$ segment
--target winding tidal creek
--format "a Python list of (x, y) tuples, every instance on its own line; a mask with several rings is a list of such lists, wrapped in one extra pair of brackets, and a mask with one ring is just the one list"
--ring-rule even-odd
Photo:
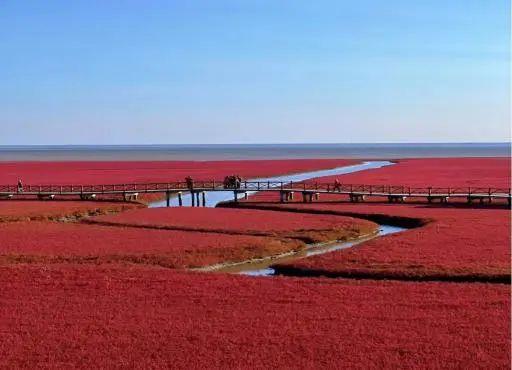
[[(352, 247), (368, 240), (406, 230), (405, 228), (390, 225), (380, 224), (377, 232), (373, 234), (360, 237), (356, 239), (347, 241), (335, 241), (308, 245), (304, 250), (289, 252), (281, 255), (273, 256), (234, 263), (221, 264), (198, 269), (198, 271), (205, 271), (243, 274), (253, 276), (272, 276), (276, 275), (276, 271), (271, 267), (273, 264), (291, 261), (300, 258), (304, 258), (312, 256), (336, 251)], [(367, 161), (360, 164), (335, 168), (326, 170), (321, 170), (274, 177), (250, 179), (250, 181), (275, 182), (273, 181), (294, 182), (299, 182), (321, 177), (340, 175), (351, 173), (393, 165), (395, 163), (388, 161)], [(219, 203), (233, 200), (233, 191), (211, 191), (206, 193), (206, 207), (215, 207)], [(149, 208), (166, 207), (166, 201), (163, 200), (150, 203)], [(192, 202), (191, 195), (187, 193), (183, 195), (183, 206), (191, 205)], [(171, 198), (171, 206), (179, 206), (177, 198)], [(257, 192), (248, 192), (249, 196)]]
[(379, 237), (407, 230), (406, 228), (381, 224), (377, 232), (373, 234), (360, 237), (356, 239), (347, 241), (336, 241), (324, 243), (312, 244), (308, 245), (305, 249), (284, 254), (230, 264), (229, 263), (216, 265), (198, 269), (198, 271), (222, 272), (227, 273), (236, 273), (253, 276), (276, 276), (276, 271), (271, 266), (278, 263), (288, 262), (294, 260), (332, 252), (344, 249), (350, 248), (366, 241)]

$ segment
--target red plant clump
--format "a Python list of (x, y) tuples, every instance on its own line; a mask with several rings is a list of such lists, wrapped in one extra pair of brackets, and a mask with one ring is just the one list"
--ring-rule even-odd
[(66, 262), (87, 263), (124, 262), (159, 265), (172, 268), (201, 267), (226, 262), (235, 262), (302, 249), (305, 245), (298, 240), (239, 235), (225, 235), (209, 233), (145, 229), (64, 223), (42, 222), (32, 221), (0, 224), (0, 261), (4, 263), (37, 262), (59, 263)]
[(71, 185), (88, 184), (110, 184), (181, 181), (187, 176), (200, 180), (222, 180), (226, 175), (237, 174), (245, 178), (261, 177), (331, 168), (353, 164), (360, 161), (354, 160), (332, 159), (299, 159), (295, 160), (259, 160), (225, 161), (142, 161), (110, 162), (106, 161), (94, 162), (0, 162), (0, 184), (15, 184), (20, 177), (27, 184), (37, 185), (54, 184), (67, 184)]
[[(492, 280), (507, 281), (510, 276), (510, 236), (511, 218), (509, 210), (488, 208), (480, 209), (441, 206), (435, 207), (412, 205), (399, 205), (368, 203), (355, 205), (351, 204), (325, 203), (304, 205), (298, 204), (273, 206), (288, 210), (295, 209), (310, 212), (328, 212), (368, 218), (385, 222), (400, 222), (400, 218), (417, 219), (423, 220), (426, 225), (396, 234), (377, 238), (349, 249), (299, 260), (276, 266), (283, 272), (295, 273), (378, 278), (437, 279)], [(402, 219), (402, 223), (412, 223)]]
[(212, 274), (177, 273), (164, 269), (135, 267), (122, 269), (115, 266), (18, 266), (0, 266), (0, 333), (0, 367), (146, 368), (336, 368), (340, 367), (353, 368), (507, 368), (510, 364), (510, 311), (509, 286), (498, 284), (416, 283), (318, 279), (277, 278), (270, 279)]
[(67, 201), (63, 202), (51, 201), (32, 201), (26, 200), (22, 201), (10, 200), (0, 201), (0, 222), (27, 220), (51, 220), (66, 217), (80, 217), (93, 215), (120, 212), (129, 209), (141, 207), (142, 205), (131, 203), (90, 202), (88, 201)]
[(131, 226), (141, 226), (155, 228), (181, 230), (217, 232), (227, 234), (244, 234), (301, 238), (313, 242), (350, 238), (376, 231), (377, 225), (368, 221), (346, 217), (327, 215), (300, 214), (294, 213), (285, 214), (281, 212), (219, 208), (156, 208), (152, 209), (142, 209), (125, 212), (121, 214), (100, 216), (89, 219), (88, 222), (103, 224)]

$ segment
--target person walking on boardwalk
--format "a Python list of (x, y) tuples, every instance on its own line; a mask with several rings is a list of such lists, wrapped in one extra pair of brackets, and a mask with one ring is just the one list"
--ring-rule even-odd
[(194, 184), (194, 180), (189, 176), (188, 175), (185, 179), (187, 187), (189, 190), (193, 190)]
[(332, 190), (339, 192), (341, 192), (341, 185), (340, 181), (336, 178), (334, 182), (334, 189)]
[(17, 186), (17, 190), (19, 193), (23, 192), (23, 184), (21, 179), (18, 179)]

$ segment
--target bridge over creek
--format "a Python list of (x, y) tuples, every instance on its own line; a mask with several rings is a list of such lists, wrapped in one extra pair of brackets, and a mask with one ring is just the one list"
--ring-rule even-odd
[(259, 192), (279, 192), (279, 202), (288, 202), (297, 198), (305, 202), (313, 202), (319, 199), (322, 194), (333, 194), (347, 197), (352, 202), (363, 202), (367, 199), (374, 197), (387, 199), (388, 202), (404, 202), (409, 198), (413, 198), (417, 201), (448, 203), (450, 199), (462, 199), (469, 203), (477, 202), (482, 203), (497, 200), (507, 201), (510, 206), (512, 197), (510, 188), (478, 187), (415, 187), (388, 185), (350, 184), (340, 184), (305, 181), (300, 182), (286, 181), (241, 181), (235, 186), (228, 186), (218, 181), (194, 181), (192, 186), (186, 182), (148, 183), (115, 184), (105, 185), (25, 185), (21, 187), (16, 185), (0, 185), (0, 199), (19, 199), (23, 198), (52, 199), (68, 197), (73, 197), (83, 200), (94, 200), (98, 196), (117, 195), (128, 201), (136, 200), (140, 194), (161, 193), (169, 207), (171, 197), (178, 197), (179, 206), (183, 205), (182, 194), (190, 193), (192, 206), (205, 206), (207, 192), (233, 192), (233, 201), (237, 202), (242, 197), (247, 198), (249, 194)]

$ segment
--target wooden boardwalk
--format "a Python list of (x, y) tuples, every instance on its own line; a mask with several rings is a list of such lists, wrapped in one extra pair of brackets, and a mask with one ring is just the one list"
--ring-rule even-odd
[(240, 195), (245, 195), (249, 192), (279, 192), (281, 203), (293, 200), (295, 195), (300, 194), (303, 202), (311, 202), (318, 199), (321, 194), (334, 194), (347, 196), (351, 202), (362, 202), (371, 197), (385, 198), (390, 202), (405, 202), (407, 198), (411, 198), (432, 202), (446, 203), (451, 199), (463, 198), (467, 203), (480, 202), (491, 202), (495, 200), (506, 200), (510, 206), (512, 197), (510, 188), (480, 187), (416, 187), (381, 185), (345, 184), (322, 183), (309, 181), (301, 182), (263, 181), (242, 181), (237, 188), (224, 186), (222, 182), (212, 181), (195, 181), (192, 188), (185, 182), (151, 183), (142, 183), (99, 185), (25, 185), (21, 190), (15, 185), (0, 185), (0, 198), (7, 199), (34, 197), (41, 199), (53, 199), (59, 197), (74, 197), (84, 200), (91, 200), (100, 195), (121, 195), (126, 200), (135, 200), (139, 194), (161, 193), (166, 195), (168, 206), (170, 197), (179, 196), (181, 206), (183, 192), (192, 193), (192, 202), (196, 205), (200, 205), (200, 195), (204, 206), (205, 193), (213, 191), (232, 191), (234, 195), (234, 201), (238, 201)]

